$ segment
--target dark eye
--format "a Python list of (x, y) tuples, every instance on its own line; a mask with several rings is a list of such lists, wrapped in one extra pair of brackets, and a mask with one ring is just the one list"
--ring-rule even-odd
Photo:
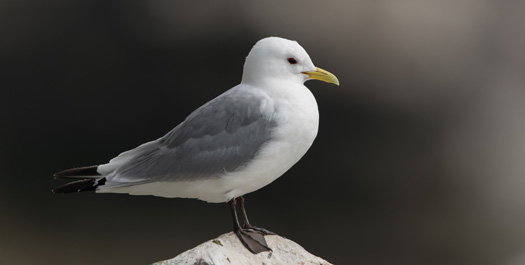
[(287, 59), (290, 64), (297, 64), (297, 60), (294, 58), (289, 58)]

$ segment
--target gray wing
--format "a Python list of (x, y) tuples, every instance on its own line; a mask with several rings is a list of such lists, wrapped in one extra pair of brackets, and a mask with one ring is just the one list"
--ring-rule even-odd
[(244, 91), (230, 90), (199, 108), (188, 116), (184, 122), (180, 124), (163, 137), (122, 154), (132, 157), (116, 169), (109, 180), (108, 186), (124, 186), (155, 181), (192, 181), (219, 177), (222, 173), (234, 171), (251, 161), (264, 144), (270, 140), (275, 123), (272, 119), (273, 109), (268, 113), (262, 113), (263, 107), (270, 105), (267, 98), (258, 96)]

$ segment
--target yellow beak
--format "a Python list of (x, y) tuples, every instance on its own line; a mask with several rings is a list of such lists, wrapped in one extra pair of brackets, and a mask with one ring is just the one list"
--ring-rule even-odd
[(322, 81), (329, 83), (333, 83), (334, 84), (339, 85), (339, 82), (336, 76), (329, 72), (320, 68), (316, 67), (316, 70), (318, 71), (311, 71), (303, 72), (303, 74), (305, 74), (309, 77), (308, 80), (314, 79)]

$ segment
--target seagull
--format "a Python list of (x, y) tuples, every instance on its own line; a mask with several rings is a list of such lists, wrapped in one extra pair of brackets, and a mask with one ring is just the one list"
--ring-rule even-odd
[(228, 90), (195, 110), (181, 123), (162, 137), (120, 154), (105, 164), (68, 169), (54, 174), (55, 179), (62, 179), (71, 181), (54, 189), (53, 193), (69, 193), (87, 191), (94, 191), (98, 193), (121, 193), (135, 195), (151, 195), (170, 198), (194, 198), (212, 203), (228, 202), (233, 221), (233, 231), (245, 247), (254, 254), (270, 250), (263, 236), (274, 234), (268, 230), (251, 225), (246, 214), (243, 195), (257, 190), (271, 183), (293, 166), (307, 151), (312, 144), (318, 132), (319, 115), (316, 101), (310, 90), (303, 85), (305, 81), (314, 79), (339, 85), (338, 79), (328, 71), (315, 67), (306, 51), (297, 42), (277, 37), (268, 37), (257, 42), (246, 57), (241, 83)]

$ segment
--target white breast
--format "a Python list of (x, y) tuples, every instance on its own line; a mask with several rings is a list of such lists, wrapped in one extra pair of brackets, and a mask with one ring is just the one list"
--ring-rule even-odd
[(290, 84), (285, 88), (281, 89), (279, 87), (268, 92), (269, 96), (275, 100), (274, 104), (276, 109), (274, 116), (278, 125), (275, 131), (271, 142), (266, 145), (255, 158), (253, 163), (249, 164), (244, 170), (228, 174), (223, 177), (223, 181), (231, 188), (226, 194), (226, 198), (230, 199), (256, 190), (270, 183), (282, 175), (296, 163), (306, 152), (313, 142), (317, 134), (319, 121), (319, 117), (317, 104), (313, 95), (304, 85)]

